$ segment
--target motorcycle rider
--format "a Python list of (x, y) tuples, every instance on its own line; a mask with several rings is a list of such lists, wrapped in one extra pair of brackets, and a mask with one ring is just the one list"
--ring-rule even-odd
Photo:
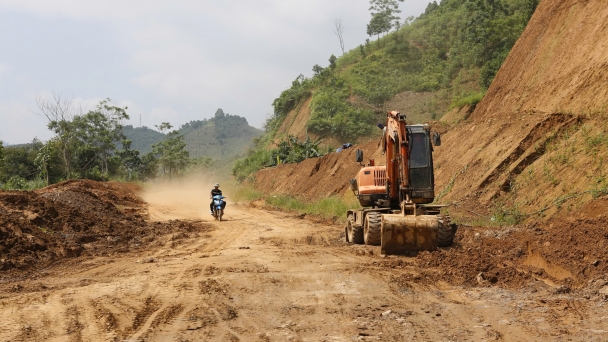
[[(214, 185), (214, 189), (211, 190), (210, 197), (212, 200), (210, 204), (210, 214), (213, 215), (213, 206), (214, 204), (213, 197), (217, 195), (222, 195), (222, 191), (219, 188), (219, 183), (215, 183)], [(222, 208), (223, 210), (225, 207), (227, 202), (223, 201)]]

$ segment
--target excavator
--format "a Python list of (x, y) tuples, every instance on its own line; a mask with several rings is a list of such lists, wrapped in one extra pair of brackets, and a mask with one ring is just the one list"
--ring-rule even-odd
[[(346, 242), (356, 244), (381, 245), (381, 254), (410, 254), (422, 251), (433, 251), (452, 244), (456, 227), (451, 221), (449, 215), (442, 215), (441, 210), (446, 205), (433, 205), (434, 197), (433, 146), (441, 146), (440, 133), (432, 133), (429, 124), (406, 125), (406, 115), (396, 111), (387, 112), (387, 122), (383, 129), (381, 145), (386, 161), (385, 166), (376, 166), (374, 160), (370, 160), (368, 165), (364, 165), (355, 178), (350, 180), (350, 187), (363, 208), (347, 210), (347, 223), (345, 229)], [(358, 163), (363, 163), (363, 150), (356, 150), (356, 159)]]

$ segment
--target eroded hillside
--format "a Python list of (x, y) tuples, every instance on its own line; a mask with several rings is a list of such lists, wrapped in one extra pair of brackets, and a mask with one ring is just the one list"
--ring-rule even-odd
[(608, 116), (608, 48), (608, 9), (604, 1), (543, 1), (497, 75), (486, 95), (466, 122), (452, 129), (444, 138), (444, 147), (436, 153), (438, 187), (450, 190), (444, 200), (460, 201), (466, 198), (475, 198), (495, 209), (499, 206), (524, 217), (532, 213), (548, 216), (563, 210), (574, 210), (594, 198), (605, 193), (607, 185), (605, 159), (608, 155), (608, 139), (606, 123)]

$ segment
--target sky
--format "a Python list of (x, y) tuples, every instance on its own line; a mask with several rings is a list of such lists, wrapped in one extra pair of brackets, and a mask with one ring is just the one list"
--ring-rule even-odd
[[(7, 144), (30, 143), (35, 137), (44, 141), (54, 136), (46, 127), (47, 121), (37, 108), (36, 99), (49, 99), (56, 95), (74, 102), (74, 107), (87, 112), (103, 99), (110, 98), (118, 106), (127, 106), (131, 119), (125, 123), (138, 127), (142, 125), (152, 128), (162, 122), (168, 122), (177, 127), (192, 120), (211, 118), (219, 107), (226, 113), (246, 117), (250, 125), (260, 128), (272, 112), (272, 102), (300, 74), (311, 77), (313, 65), (327, 66), (330, 55), (340, 56), (342, 52), (333, 28), (335, 19), (340, 18), (345, 26), (344, 39), (347, 52), (367, 40), (366, 26), (370, 19), (369, 0), (181, 0), (168, 1), (148, 0), (105, 0), (93, 1), (71, 0), (0, 0), (0, 140)], [(430, 0), (405, 0), (400, 5), (402, 22), (408, 17), (421, 15)]]

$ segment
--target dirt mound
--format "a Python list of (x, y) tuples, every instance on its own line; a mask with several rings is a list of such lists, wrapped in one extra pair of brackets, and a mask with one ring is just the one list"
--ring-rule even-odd
[[(413, 282), (429, 285), (442, 281), (454, 285), (479, 286), (489, 286), (496, 285), (509, 288), (519, 288), (526, 285), (533, 280), (540, 280), (554, 287), (562, 286), (569, 289), (583, 288), (595, 280), (602, 279), (608, 272), (608, 260), (605, 251), (608, 246), (608, 207), (604, 206), (601, 214), (595, 215), (593, 219), (575, 218), (568, 220), (551, 220), (548, 224), (504, 227), (459, 227), (453, 246), (434, 252), (422, 252), (413, 260), (398, 258), (390, 258), (374, 264), (383, 268), (403, 268), (413, 264), (417, 267), (418, 273), (403, 273), (396, 277), (396, 282)], [(608, 200), (601, 200), (598, 204), (608, 205)]]
[(323, 197), (336, 195), (341, 196), (346, 193), (350, 179), (354, 177), (361, 167), (355, 160), (355, 150), (360, 149), (364, 150), (364, 160), (375, 159), (377, 165), (383, 165), (384, 162), (379, 150), (379, 140), (360, 144), (351, 148), (338, 152), (331, 153), (322, 157), (308, 159), (296, 164), (285, 164), (261, 170), (256, 173), (253, 184), (255, 188), (267, 194), (285, 194), (297, 196), (306, 199), (315, 199)]
[(119, 183), (105, 183), (83, 180), (65, 182), (36, 191), (16, 191), (0, 192), (0, 271), (6, 271), (45, 267), (62, 257), (76, 257), (82, 255), (104, 255), (136, 249), (154, 242), (157, 236), (177, 232), (193, 233), (209, 228), (198, 223), (174, 221), (165, 223), (150, 223), (145, 220), (146, 216), (144, 202), (135, 194), (136, 186)]

